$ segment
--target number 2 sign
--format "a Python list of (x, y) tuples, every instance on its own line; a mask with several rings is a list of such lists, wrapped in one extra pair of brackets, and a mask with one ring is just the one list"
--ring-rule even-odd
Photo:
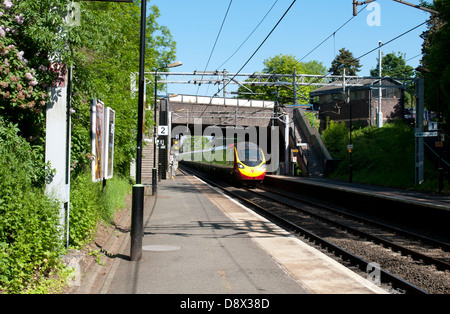
[(168, 136), (169, 134), (169, 130), (168, 126), (158, 126), (158, 135), (161, 136)]

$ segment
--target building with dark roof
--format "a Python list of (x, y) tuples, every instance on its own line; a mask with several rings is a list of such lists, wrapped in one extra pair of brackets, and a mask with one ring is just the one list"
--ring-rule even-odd
[[(327, 127), (327, 121), (332, 120), (338, 122), (344, 122), (348, 123), (352, 119), (353, 124), (359, 123), (363, 127), (377, 125), (377, 116), (379, 99), (380, 79), (364, 79), (359, 82), (357, 86), (346, 87), (350, 90), (350, 102), (346, 104), (342, 85), (340, 88), (338, 81), (334, 82), (332, 86), (325, 86), (310, 93), (310, 97), (315, 109), (319, 111), (319, 116), (321, 123), (320, 129), (323, 130)], [(404, 87), (402, 83), (390, 78), (383, 78), (381, 81), (381, 91), (382, 95), (381, 104), (381, 110), (384, 123), (390, 120), (404, 117)]]

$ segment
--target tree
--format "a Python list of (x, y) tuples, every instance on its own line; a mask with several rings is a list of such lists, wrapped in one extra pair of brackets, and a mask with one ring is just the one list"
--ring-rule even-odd
[(355, 59), (352, 53), (344, 48), (339, 50), (339, 54), (332, 62), (331, 67), (328, 71), (333, 75), (343, 75), (344, 69), (346, 69), (346, 75), (351, 76), (356, 76), (360, 70), (362, 66), (360, 64), (359, 60)]
[(60, 12), (67, 4), (65, 0), (44, 0), (40, 1), (30, 0), (17, 1), (5, 0), (0, 7), (0, 95), (0, 115), (8, 121), (18, 125), (20, 130), (19, 134), (35, 145), (37, 144), (44, 145), (43, 136), (45, 113), (45, 106), (48, 100), (47, 88), (55, 80), (56, 76), (54, 72), (50, 71), (50, 58), (55, 51), (66, 51), (62, 38), (56, 35), (60, 30), (60, 26), (63, 22)]
[[(81, 24), (69, 37), (73, 61), (77, 65), (74, 69), (74, 87), (73, 108), (76, 113), (71, 116), (74, 126), (72, 138), (72, 160), (75, 172), (79, 172), (90, 165), (90, 133), (89, 129), (90, 121), (90, 101), (94, 98), (100, 99), (108, 106), (116, 111), (114, 167), (119, 174), (128, 175), (131, 159), (135, 157), (135, 152), (137, 117), (137, 95), (132, 97), (130, 91), (130, 73), (139, 71), (140, 7), (138, 3), (107, 3), (81, 2), (82, 13)], [(175, 44), (169, 31), (166, 27), (158, 25), (159, 9), (155, 6), (151, 6), (147, 17), (146, 44), (146, 56), (145, 71), (149, 72), (160, 66), (170, 63), (175, 59)], [(153, 84), (148, 84), (147, 89), (147, 103), (153, 103)], [(149, 125), (153, 123), (151, 115), (146, 114), (146, 130), (152, 129)]]
[[(381, 76), (384, 77), (400, 78), (404, 77), (411, 78), (415, 76), (414, 68), (406, 64), (405, 58), (405, 54), (399, 52), (396, 54), (393, 52), (386, 55), (382, 58), (382, 71)], [(413, 96), (415, 92), (413, 88), (410, 87), (405, 90), (405, 106), (412, 107), (414, 106), (414, 96)], [(376, 67), (370, 71), (371, 76), (375, 77), (379, 77), (379, 60)]]
[[(54, 82), (57, 76), (51, 69), (51, 65), (56, 55), (68, 66), (74, 66), (73, 78), (72, 117), (73, 128), (72, 135), (72, 158), (74, 170), (78, 171), (90, 164), (90, 101), (94, 98), (100, 99), (116, 111), (115, 146), (115, 169), (126, 175), (131, 160), (134, 156), (137, 119), (137, 98), (130, 97), (130, 72), (138, 72), (139, 64), (139, 51), (140, 9), (139, 0), (131, 3), (80, 2), (81, 11), (80, 25), (68, 25), (64, 20), (67, 10), (67, 0), (1, 0), (0, 7), (0, 114), (7, 121), (18, 125), (20, 135), (39, 148), (44, 159), (45, 127), (45, 108), (49, 100), (48, 89)], [(159, 9), (152, 5), (147, 18), (146, 43), (146, 71), (153, 71), (156, 67), (169, 63), (175, 59), (175, 44), (169, 31), (166, 27), (158, 25)], [(150, 102), (153, 94), (151, 84), (147, 90), (147, 98)], [(147, 115), (147, 123), (151, 123), (151, 118)]]
[[(286, 55), (281, 54), (264, 60), (264, 67), (261, 73), (268, 74), (286, 74), (293, 75), (295, 70), (297, 74), (326, 75), (326, 69), (321, 62), (317, 61), (301, 62), (293, 55)], [(246, 86), (247, 88), (240, 87), (238, 92), (244, 93), (238, 97), (245, 98), (267, 100), (275, 100), (277, 88), (275, 87), (259, 86)], [(290, 89), (286, 88), (279, 88), (279, 101), (284, 102), (293, 103), (293, 92), (292, 87)], [(308, 101), (309, 93), (315, 88), (310, 86), (297, 88), (297, 95), (298, 99), (303, 99), (303, 102)], [(294, 82), (292, 77), (277, 78), (275, 77), (268, 80), (271, 81), (276, 82), (277, 80), (285, 82)], [(248, 88), (255, 94), (249, 94)]]
[[(395, 78), (410, 77), (409, 78), (414, 76), (414, 68), (406, 64), (405, 58), (405, 54), (399, 52), (396, 54), (393, 52), (386, 55), (382, 58), (382, 71), (381, 76), (384, 77), (388, 76)], [(371, 76), (375, 77), (379, 77), (379, 60), (376, 67), (370, 71)]]
[[(425, 89), (426, 105), (427, 109), (437, 112), (440, 109), (444, 117), (444, 121), (450, 120), (450, 111), (449, 107), (450, 99), (450, 54), (448, 53), (450, 50), (450, 3), (445, 0), (435, 0), (433, 5), (423, 0), (422, 4), (432, 8), (440, 12), (439, 16), (432, 15), (428, 23), (428, 30), (424, 32), (421, 36), (424, 40), (422, 47), (423, 57), (421, 61), (422, 65), (427, 69), (429, 73), (419, 74), (425, 76)], [(438, 105), (438, 89), (439, 91), (440, 105)]]

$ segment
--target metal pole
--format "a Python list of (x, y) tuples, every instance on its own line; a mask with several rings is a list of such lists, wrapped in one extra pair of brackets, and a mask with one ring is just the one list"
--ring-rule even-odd
[(419, 5), (414, 4), (401, 0), (393, 0), (396, 2), (403, 4), (419, 9), (430, 13), (433, 14), (439, 15), (439, 12), (435, 10), (430, 9)]
[(441, 110), (440, 95), (440, 75), (438, 75), (437, 78), (437, 92), (438, 114), (438, 126), (439, 124), (438, 133), (438, 142), (440, 142), (440, 144), (438, 148), (439, 149), (438, 168), (438, 193), (441, 194), (443, 189), (443, 173), (442, 158), (443, 142), (442, 138), (445, 134), (441, 133), (442, 122), (443, 122)]
[(136, 183), (133, 187), (132, 192), (132, 215), (131, 238), (131, 248), (130, 257), (131, 261), (139, 261), (142, 256), (143, 219), (144, 195), (144, 187), (141, 183), (142, 157), (143, 129), (144, 99), (144, 90), (145, 80), (144, 76), (145, 56), (145, 42), (146, 20), (146, 0), (141, 1), (140, 50), (139, 79), (138, 115), (137, 136), (136, 178)]
[[(415, 140), (415, 184), (418, 185), (422, 184), (424, 179), (424, 141), (423, 137), (416, 137)], [(419, 133), (423, 131), (423, 124), (424, 102), (424, 78), (420, 78), (416, 80), (416, 127), (415, 132)]]
[(157, 69), (155, 73), (155, 77), (154, 98), (154, 123), (153, 142), (153, 158), (152, 179), (152, 195), (156, 195), (157, 191), (158, 172), (156, 166), (156, 161), (157, 147), (156, 140), (157, 142), (157, 137), (156, 133), (157, 129), (156, 123), (157, 119), (156, 120), (157, 112), (157, 79), (158, 71), (161, 69)]
[(350, 162), (349, 169), (349, 182), (352, 183), (353, 181), (353, 173), (352, 154), (353, 149), (352, 136), (352, 105), (350, 99), (350, 88), (348, 88), (346, 94), (343, 96), (346, 97), (346, 101), (349, 105), (350, 123), (350, 140), (349, 159), (349, 164)]
[(349, 182), (352, 183), (353, 181), (353, 175), (352, 154), (353, 149), (352, 144), (352, 108), (350, 100), (350, 88), (347, 88), (346, 83), (346, 70), (344, 67), (343, 72), (343, 93), (344, 101), (349, 107), (349, 137), (350, 143), (348, 147), (349, 157)]
[(379, 85), (378, 103), (377, 118), (377, 127), (381, 128), (382, 126), (383, 128), (383, 115), (381, 110), (382, 94), (382, 87), (381, 89), (382, 82), (382, 78), (381, 80), (382, 74), (382, 53), (381, 48), (382, 44), (380, 40), (379, 42), (379, 47), (380, 45), (379, 52), (379, 78), (380, 76)]

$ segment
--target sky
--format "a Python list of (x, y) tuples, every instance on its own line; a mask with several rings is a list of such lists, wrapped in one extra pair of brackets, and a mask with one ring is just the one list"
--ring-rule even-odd
[[(359, 6), (360, 13), (337, 32), (341, 26), (353, 17), (352, 0), (323, 0), (317, 1), (297, 0), (262, 46), (244, 68), (242, 68), (282, 17), (294, 1), (286, 0), (151, 0), (149, 6), (156, 5), (160, 11), (159, 24), (168, 27), (177, 45), (176, 61), (181, 61), (184, 65), (169, 70), (173, 72), (184, 72), (225, 70), (232, 73), (246, 73), (261, 72), (264, 67), (264, 61), (279, 54), (292, 55), (304, 62), (315, 60), (320, 61), (328, 70), (340, 48), (345, 48), (351, 51), (356, 58), (378, 47), (380, 41), (385, 43), (423, 23), (429, 18), (430, 14), (421, 10), (390, 0), (377, 0), (371, 9)], [(400, 52), (406, 54), (407, 64), (417, 68), (421, 58), (421, 46), (423, 41), (419, 36), (427, 29), (424, 25), (382, 47), (383, 53)], [(168, 84), (166, 93), (210, 96), (216, 92), (218, 86), (173, 84)], [(371, 69), (377, 67), (378, 49), (360, 59), (362, 69), (357, 75), (369, 76)], [(251, 36), (237, 52), (239, 47), (253, 31)], [(419, 4), (420, 0), (409, 0), (410, 3)], [(315, 50), (311, 51), (330, 36), (332, 36)], [(223, 64), (234, 53), (233, 57)], [(228, 13), (223, 23), (228, 8)], [(254, 30), (261, 21), (259, 27)]]

